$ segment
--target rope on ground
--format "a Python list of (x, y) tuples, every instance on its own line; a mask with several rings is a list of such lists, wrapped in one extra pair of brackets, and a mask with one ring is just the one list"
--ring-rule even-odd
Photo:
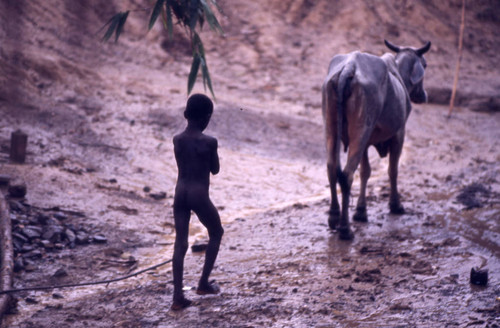
[(20, 288), (15, 289), (3, 290), (0, 291), (0, 295), (7, 294), (24, 291), (28, 291), (43, 290), (64, 288), (85, 286), (103, 284), (107, 284), (119, 281), (125, 280), (143, 273), (147, 271), (153, 270), (169, 263), (173, 260), (171, 259), (165, 261), (155, 265), (125, 276), (117, 278), (106, 280), (92, 282), (88, 282), (72, 284), (57, 285), (45, 286), (40, 286)]

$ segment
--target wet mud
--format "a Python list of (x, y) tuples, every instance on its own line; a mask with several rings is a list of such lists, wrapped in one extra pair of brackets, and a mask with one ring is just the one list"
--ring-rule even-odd
[[(193, 306), (181, 312), (170, 312), (172, 287), (170, 266), (166, 266), (132, 279), (114, 284), (45, 292), (25, 292), (18, 294), (17, 314), (8, 316), (5, 322), (18, 327), (51, 326), (55, 321), (62, 327), (94, 326), (99, 327), (179, 327), (204, 325), (218, 327), (275, 326), (317, 327), (426, 326), (472, 326), (494, 327), (498, 323), (499, 309), (499, 202), (497, 152), (482, 153), (465, 151), (479, 148), (472, 137), (461, 144), (460, 152), (439, 134), (454, 134), (444, 130), (431, 136), (425, 132), (449, 121), (438, 107), (427, 105), (416, 108), (409, 122), (408, 135), (400, 170), (400, 187), (407, 214), (399, 216), (388, 214), (387, 164), (372, 154), (373, 174), (368, 187), (368, 223), (353, 223), (355, 238), (352, 242), (341, 241), (327, 226), (328, 193), (326, 183), (323, 192), (314, 193), (314, 179), (326, 180), (321, 155), (311, 165), (315, 170), (291, 170), (296, 182), (282, 181), (279, 188), (299, 188), (303, 191), (292, 195), (277, 193), (263, 182), (261, 188), (234, 195), (231, 178), (213, 181), (212, 194), (224, 220), (225, 233), (220, 254), (212, 278), (221, 286), (221, 294), (213, 296), (198, 296), (194, 291), (203, 263), (203, 252), (189, 252), (186, 258), (186, 295), (195, 301)], [(172, 253), (171, 198), (156, 200), (143, 190), (131, 192), (118, 174), (112, 182), (97, 178), (93, 172), (75, 173), (61, 168), (57, 178), (78, 176), (79, 180), (98, 181), (93, 188), (106, 202), (100, 205), (102, 217), (111, 216), (116, 223), (107, 225), (91, 215), (68, 216), (67, 224), (85, 221), (95, 226), (107, 239), (107, 244), (82, 246), (44, 253), (36, 262), (37, 270), (23, 270), (16, 275), (16, 286), (37, 285), (41, 282), (78, 282), (120, 276), (166, 259)], [(253, 160), (252, 171), (239, 168), (241, 180), (245, 179), (244, 173), (259, 181), (272, 180), (276, 170), (290, 170), (282, 151), (279, 168), (271, 148), (267, 153), (252, 142), (235, 140), (230, 146), (246, 156), (259, 156), (273, 163), (272, 169), (258, 169), (267, 163)], [(476, 126), (495, 127), (497, 116), (460, 111), (455, 119), (464, 123), (453, 125), (462, 132), (476, 133)], [(471, 268), (489, 269), (489, 279), (486, 287), (470, 284)], [(190, 241), (193, 245), (208, 238), (197, 219), (193, 217)], [(289, 133), (299, 135), (296, 121), (281, 116), (276, 119), (265, 117), (266, 125), (289, 123)], [(499, 150), (498, 131), (491, 130), (476, 137), (480, 142), (491, 133), (490, 148)], [(141, 217), (143, 202), (159, 215), (150, 222)], [(249, 112), (245, 118), (250, 130), (264, 117)], [(314, 136), (320, 124), (304, 123), (311, 128), (301, 128), (303, 137)], [(284, 130), (268, 128), (258, 138), (277, 136)], [(236, 150), (223, 148), (231, 142), (221, 136), (222, 156)], [(279, 199), (259, 208), (260, 198), (271, 196)], [(305, 166), (309, 159), (292, 156), (289, 162), (299, 161)], [(12, 165), (10, 169), (18, 174), (29, 165), (22, 167)], [(133, 179), (148, 184), (144, 172)], [(216, 114), (212, 134), (218, 135), (218, 125)], [(240, 209), (236, 212), (225, 197), (238, 204)], [(352, 193), (356, 199), (358, 185), (356, 181)], [(291, 146), (289, 154), (294, 155), (295, 146)], [(481, 206), (469, 206), (472, 200)], [(115, 229), (126, 224), (129, 229)]]

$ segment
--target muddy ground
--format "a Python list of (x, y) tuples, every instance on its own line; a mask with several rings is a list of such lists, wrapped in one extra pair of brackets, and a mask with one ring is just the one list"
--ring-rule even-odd
[[(203, 254), (189, 252), (186, 258), (186, 293), (196, 304), (182, 312), (171, 312), (171, 269), (168, 265), (127, 280), (106, 285), (16, 293), (17, 306), (1, 323), (9, 327), (500, 327), (500, 117), (494, 106), (499, 88), (495, 31), (496, 13), (486, 1), (469, 13), (469, 47), (465, 50), (458, 109), (447, 119), (448, 107), (436, 104), (449, 93), (453, 74), (457, 3), (438, 5), (385, 1), (374, 7), (367, 2), (345, 1), (331, 9), (326, 1), (285, 1), (267, 8), (264, 1), (245, 2), (235, 1), (225, 5), (225, 39), (206, 34), (208, 58), (217, 97), (216, 110), (206, 132), (218, 138), (222, 173), (212, 178), (211, 195), (221, 214), (226, 232), (213, 276), (222, 289), (221, 295), (202, 297), (193, 293), (203, 264)], [(158, 28), (144, 37), (142, 13), (130, 18), (127, 33), (118, 44), (98, 44), (94, 28), (121, 7), (103, 1), (92, 7), (83, 3), (60, 8), (51, 1), (36, 5), (2, 3), (2, 19), (17, 17), (22, 26), (3, 28), (2, 77), (0, 132), (0, 173), (24, 180), (29, 190), (25, 198), (14, 201), (13, 219), (20, 230), (31, 224), (45, 228), (51, 222), (88, 238), (72, 244), (64, 232), (51, 248), (34, 238), (35, 251), (22, 252), (23, 265), (15, 275), (15, 287), (61, 284), (115, 278), (171, 258), (173, 238), (172, 198), (176, 175), (171, 138), (185, 126), (182, 116), (190, 52), (181, 36), (170, 40)], [(388, 214), (387, 161), (370, 152), (373, 173), (368, 185), (368, 224), (354, 223), (355, 240), (343, 243), (327, 226), (328, 188), (325, 165), (320, 88), (329, 58), (335, 53), (359, 49), (382, 54), (380, 35), (386, 35), (397, 42), (418, 46), (431, 38), (435, 47), (427, 56), (428, 65), (426, 83), (435, 100), (429, 105), (415, 105), (407, 127), (407, 138), (400, 166), (400, 192), (408, 214), (397, 216)], [(10, 132), (19, 128), (30, 136), (26, 164), (10, 164), (8, 157)], [(489, 285), (481, 287), (468, 282), (471, 268), (489, 269)], [(207, 235), (193, 216), (190, 243), (203, 242)], [(352, 191), (355, 200), (359, 186), (356, 181)]]

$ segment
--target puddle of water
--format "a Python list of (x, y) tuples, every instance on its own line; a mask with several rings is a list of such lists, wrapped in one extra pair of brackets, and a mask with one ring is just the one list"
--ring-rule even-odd
[(498, 219), (500, 216), (500, 209), (483, 210), (481, 209), (475, 209), (473, 210), (464, 210), (457, 212), (448, 213), (443, 217), (447, 224), (447, 228), (452, 231), (480, 246), (485, 248), (500, 258), (500, 227)]

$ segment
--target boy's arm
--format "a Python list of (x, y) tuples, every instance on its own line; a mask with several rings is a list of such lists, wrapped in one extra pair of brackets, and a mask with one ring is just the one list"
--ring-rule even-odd
[(211, 173), (215, 175), (219, 172), (220, 168), (219, 159), (217, 150), (218, 146), (218, 142), (217, 139), (213, 139), (212, 151), (211, 158), (210, 169)]

